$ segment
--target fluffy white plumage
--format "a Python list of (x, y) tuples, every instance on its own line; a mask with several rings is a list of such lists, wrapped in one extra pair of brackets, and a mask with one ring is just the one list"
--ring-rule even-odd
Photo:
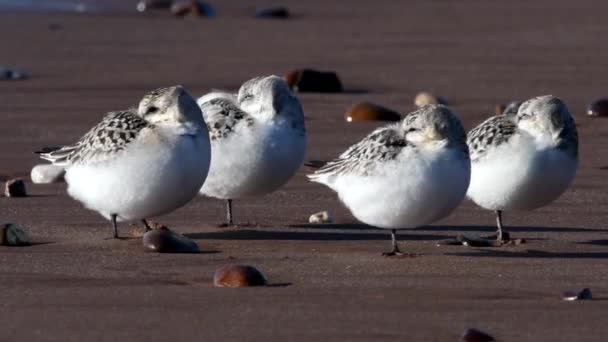
[(66, 168), (65, 177), (70, 195), (90, 209), (96, 211), (113, 222), (143, 219), (164, 214), (183, 206), (195, 196), (206, 178), (210, 162), (210, 148), (208, 132), (200, 110), (195, 101), (181, 86), (155, 90), (143, 98), (138, 109), (110, 113), (96, 126), (74, 145), (43, 150), (41, 157)]
[(212, 154), (210, 171), (207, 179), (200, 191), (202, 195), (228, 200), (228, 223), (232, 225), (231, 200), (251, 196), (257, 196), (269, 193), (277, 189), (287, 182), (296, 172), (303, 162), (306, 146), (306, 138), (303, 111), (298, 99), (292, 93), (284, 80), (275, 76), (254, 78), (244, 83), (237, 94), (214, 92), (201, 97), (198, 101), (210, 131)]
[(469, 184), (470, 172), (470, 164), (465, 132), (458, 118), (447, 107), (439, 105), (429, 105), (407, 115), (402, 122), (377, 129), (357, 144), (352, 146), (335, 160), (308, 176), (311, 180), (325, 185), (337, 192), (341, 200), (358, 220), (373, 226), (393, 230), (393, 251), (389, 255), (400, 254), (395, 241), (394, 230), (402, 228), (413, 228), (431, 223), (450, 214), (464, 198)]
[(486, 209), (498, 211), (498, 237), (502, 238), (502, 225), (500, 213), (503, 210), (530, 210), (547, 205), (559, 197), (569, 186), (575, 175), (578, 162), (578, 139), (574, 121), (566, 106), (559, 98), (549, 95), (533, 98), (523, 103), (515, 114), (494, 116), (487, 120), (472, 130), (468, 135), (468, 142), (471, 153), (472, 165), (471, 183), (467, 195), (477, 204)]

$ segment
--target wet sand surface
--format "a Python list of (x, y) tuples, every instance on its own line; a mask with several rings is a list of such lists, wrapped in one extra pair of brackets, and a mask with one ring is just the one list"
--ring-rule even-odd
[[(595, 1), (460, 1), (457, 7), (450, 1), (333, 1), (283, 1), (296, 16), (287, 21), (257, 20), (247, 16), (255, 8), (235, 0), (216, 4), (219, 16), (211, 20), (179, 20), (164, 14), (144, 16), (132, 12), (84, 14), (0, 13), (1, 63), (21, 68), (33, 75), (28, 81), (0, 82), (0, 178), (26, 177), (30, 198), (0, 198), (0, 221), (22, 223), (37, 244), (23, 248), (0, 248), (0, 340), (81, 341), (254, 340), (456, 341), (467, 327), (483, 329), (502, 341), (605, 341), (608, 335), (605, 314), (608, 309), (608, 236), (604, 228), (608, 207), (606, 192), (608, 121), (585, 117), (585, 104), (606, 93), (608, 60), (606, 12), (608, 5)], [(389, 232), (358, 224), (329, 189), (305, 181), (305, 167), (281, 190), (262, 198), (235, 201), (235, 219), (248, 225), (229, 229), (216, 226), (224, 217), (223, 202), (199, 197), (175, 213), (154, 219), (195, 239), (204, 253), (193, 255), (150, 254), (143, 251), (140, 239), (110, 240), (110, 224), (66, 195), (65, 184), (35, 185), (29, 183), (29, 170), (40, 161), (32, 152), (42, 146), (72, 143), (109, 111), (133, 106), (148, 89), (180, 83), (198, 96), (213, 88), (234, 89), (251, 76), (283, 73), (302, 66), (338, 71), (347, 91), (342, 94), (299, 94), (308, 120), (309, 159), (333, 158), (381, 123), (346, 123), (342, 117), (348, 106), (361, 101), (374, 101), (405, 113), (412, 110), (415, 93), (427, 89), (447, 98), (469, 129), (494, 112), (494, 104), (550, 93), (563, 98), (577, 119), (580, 139), (580, 168), (573, 186), (551, 206), (532, 212), (506, 212), (505, 222), (514, 236), (529, 239), (527, 244), (502, 249), (436, 246), (437, 241), (462, 233), (485, 234), (493, 230), (494, 216), (466, 200), (451, 216), (431, 226), (400, 232), (401, 248), (420, 257), (387, 260), (379, 254), (389, 248)], [(253, 264), (265, 273), (273, 287), (227, 290), (210, 286), (215, 268), (228, 263)], [(593, 291), (594, 301), (562, 302), (561, 291), (588, 286)], [(309, 214), (327, 209), (335, 216), (335, 224), (322, 226), (307, 225)], [(131, 228), (123, 223), (121, 233), (129, 236)]]

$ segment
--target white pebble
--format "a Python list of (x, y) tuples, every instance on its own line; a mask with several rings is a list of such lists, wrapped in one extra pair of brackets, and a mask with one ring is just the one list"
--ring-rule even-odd
[(63, 167), (50, 164), (40, 164), (31, 169), (31, 178), (33, 183), (38, 184), (44, 184), (64, 182), (64, 178), (65, 170)]
[(333, 221), (332, 217), (331, 216), (328, 211), (323, 211), (311, 215), (309, 218), (309, 223), (332, 223)]

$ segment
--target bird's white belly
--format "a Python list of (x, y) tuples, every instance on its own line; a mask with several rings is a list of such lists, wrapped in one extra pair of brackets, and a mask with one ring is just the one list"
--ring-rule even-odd
[(211, 166), (208, 177), (200, 192), (205, 195), (222, 199), (232, 199), (267, 194), (277, 189), (287, 182), (296, 172), (303, 162), (306, 145), (305, 136), (295, 134), (290, 130), (274, 130), (270, 132), (245, 132), (239, 135), (233, 135), (227, 139), (212, 143), (212, 157)]
[(164, 214), (183, 206), (195, 196), (206, 178), (209, 167), (210, 154), (207, 136), (178, 136), (174, 142), (167, 144), (155, 144), (151, 146), (143, 144), (135, 144), (111, 160), (90, 165), (76, 165), (69, 168), (66, 173), (66, 180), (68, 184), (68, 193), (74, 198), (82, 202), (87, 208), (97, 211), (107, 218), (116, 213), (120, 221), (135, 220)]
[(459, 204), (465, 196), (470, 178), (470, 162), (451, 150), (436, 155), (420, 156), (396, 161), (386, 166), (391, 168), (384, 175), (363, 177), (359, 176), (351, 176), (341, 177), (332, 186), (339, 194), (341, 199), (357, 219), (367, 224), (382, 228), (411, 228), (428, 224), (449, 215)]
[(575, 176), (577, 165), (577, 160), (563, 151), (554, 148), (538, 150), (531, 140), (519, 139), (500, 148), (472, 164), (471, 184), (467, 194), (475, 203), (484, 208), (492, 210), (508, 210), (513, 209), (530, 210), (549, 204), (560, 196), (567, 188)]

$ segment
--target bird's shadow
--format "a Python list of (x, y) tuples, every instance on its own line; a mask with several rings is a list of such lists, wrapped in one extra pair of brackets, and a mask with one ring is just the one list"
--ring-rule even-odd
[(508, 251), (491, 249), (476, 249), (475, 251), (459, 253), (446, 253), (445, 255), (451, 256), (470, 257), (487, 257), (510, 258), (522, 258), (555, 259), (603, 259), (608, 258), (608, 252), (551, 252), (538, 250), (512, 251)]
[[(464, 233), (469, 232), (495, 232), (496, 226), (484, 225), (439, 225), (437, 226), (424, 226), (412, 229), (400, 229), (399, 232), (413, 231), (428, 232), (438, 232), (455, 231)], [(599, 229), (567, 227), (549, 227), (527, 226), (505, 226), (504, 229), (509, 232), (604, 232)], [(377, 228), (363, 224), (357, 223), (348, 223), (346, 224), (299, 224), (289, 225), (290, 228), (300, 228), (317, 229), (362, 230), (377, 229)]]
[(593, 245), (604, 246), (608, 246), (608, 239), (598, 239), (596, 240), (592, 240), (581, 242), (578, 243), (580, 244)]
[[(504, 226), (503, 230), (510, 232), (597, 232), (604, 232), (600, 229), (576, 227), (551, 227), (529, 226)], [(445, 231), (478, 232), (488, 232), (493, 231), (497, 228), (495, 226), (485, 225), (456, 225), (452, 226), (425, 226), (416, 229), (423, 231)]]
[[(268, 231), (264, 230), (237, 229), (231, 230), (215, 232), (195, 233), (183, 234), (186, 236), (193, 239), (231, 240), (290, 240), (313, 241), (349, 241), (379, 240), (383, 241), (391, 238), (389, 232), (381, 233), (366, 233), (320, 232)], [(399, 240), (439, 240), (449, 238), (448, 236), (419, 234), (403, 234), (401, 231), (398, 235)], [(363, 229), (370, 229), (368, 226)]]

